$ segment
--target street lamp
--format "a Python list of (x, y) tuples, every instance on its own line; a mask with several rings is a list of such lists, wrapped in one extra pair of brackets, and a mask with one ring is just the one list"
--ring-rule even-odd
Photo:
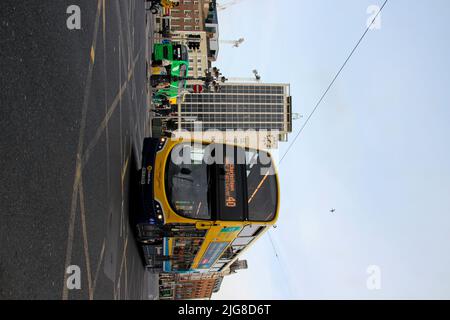
[(259, 82), (261, 79), (261, 77), (256, 69), (255, 69), (252, 71), (255, 76), (256, 81)]

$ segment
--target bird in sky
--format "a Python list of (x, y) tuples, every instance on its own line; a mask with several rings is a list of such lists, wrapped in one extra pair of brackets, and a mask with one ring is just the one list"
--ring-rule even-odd
[(334, 213), (336, 211), (333, 207), (330, 211), (332, 213)]

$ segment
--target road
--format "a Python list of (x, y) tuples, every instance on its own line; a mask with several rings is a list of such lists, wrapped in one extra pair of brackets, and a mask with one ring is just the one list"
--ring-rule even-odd
[[(139, 167), (142, 139), (150, 134), (145, 65), (148, 52), (147, 33), (152, 34), (151, 23), (147, 24), (143, 0), (112, 1), (96, 0), (20, 1), (1, 1), (0, 7), (1, 121), (0, 248), (0, 299), (148, 299), (155, 295), (156, 279), (146, 273), (128, 222), (133, 194), (130, 190), (131, 174)], [(66, 23), (74, 11), (65, 12), (71, 4), (80, 7), (80, 29), (69, 30)], [(81, 288), (68, 288), (66, 284), (73, 274), (66, 272), (69, 265), (79, 267)]]

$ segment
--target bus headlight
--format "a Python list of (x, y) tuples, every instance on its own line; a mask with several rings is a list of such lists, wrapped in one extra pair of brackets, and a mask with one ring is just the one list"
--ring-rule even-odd
[(159, 141), (158, 145), (157, 146), (157, 151), (161, 151), (164, 147), (168, 139), (163, 137), (164, 138), (160, 138)]
[(162, 208), (162, 207), (159, 202), (155, 200), (154, 203), (154, 209), (157, 222), (162, 222), (164, 218), (164, 214)]

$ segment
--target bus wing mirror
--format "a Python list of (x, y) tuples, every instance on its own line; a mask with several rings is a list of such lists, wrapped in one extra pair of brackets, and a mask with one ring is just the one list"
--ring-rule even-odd
[(196, 229), (201, 230), (205, 230), (211, 228), (213, 224), (209, 222), (205, 222), (207, 221), (203, 222), (197, 222), (196, 225)]
[(220, 225), (212, 222), (203, 221), (199, 221), (201, 222), (196, 222), (196, 228), (200, 230), (206, 230), (212, 228), (210, 227)]

